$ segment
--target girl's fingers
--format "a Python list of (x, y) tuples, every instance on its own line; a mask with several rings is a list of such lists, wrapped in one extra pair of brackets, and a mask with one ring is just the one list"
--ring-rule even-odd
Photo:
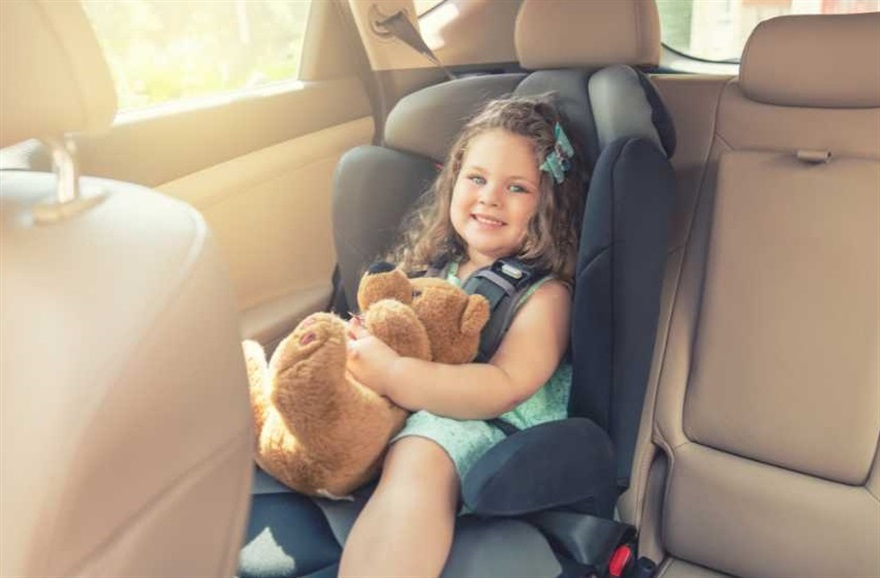
[(359, 317), (353, 316), (349, 322), (348, 328), (349, 336), (354, 339), (359, 339), (364, 338), (370, 335), (369, 333), (363, 325)]

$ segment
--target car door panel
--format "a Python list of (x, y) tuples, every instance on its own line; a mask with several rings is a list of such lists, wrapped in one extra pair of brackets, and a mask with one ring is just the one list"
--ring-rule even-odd
[(159, 186), (159, 190), (185, 201), (200, 210), (223, 248), (238, 295), (244, 336), (268, 343), (285, 334), (304, 316), (327, 305), (332, 291), (331, 277), (336, 258), (332, 240), (331, 201), (332, 173), (343, 151), (370, 141), (373, 127), (372, 119), (368, 117), (325, 129), (245, 155)]

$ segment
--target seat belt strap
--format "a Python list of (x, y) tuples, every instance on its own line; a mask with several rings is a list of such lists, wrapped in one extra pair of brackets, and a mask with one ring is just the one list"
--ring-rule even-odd
[(534, 282), (540, 278), (532, 268), (516, 258), (504, 258), (496, 261), (490, 266), (474, 272), (463, 285), (463, 289), (470, 294), (479, 294), (486, 298), (490, 306), (490, 319), (482, 331), (477, 362), (487, 362), (498, 348), (511, 323), (520, 300)]
[[(540, 277), (532, 268), (516, 258), (505, 258), (496, 261), (491, 266), (483, 268), (473, 273), (462, 287), (468, 294), (479, 294), (486, 298), (490, 306), (490, 319), (482, 331), (477, 362), (487, 362), (495, 352), (511, 323), (517, 307), (523, 296)], [(516, 433), (520, 428), (501, 418), (495, 418), (484, 421), (502, 432), (506, 437)], [(430, 266), (424, 274), (429, 277), (446, 278), (449, 268), (449, 263), (435, 263)]]
[(507, 437), (508, 437), (522, 430), (515, 425), (499, 417), (498, 417), (485, 420), (486, 423), (498, 429)]
[(419, 31), (410, 20), (405, 10), (400, 10), (389, 17), (380, 17), (373, 22), (376, 30), (385, 32), (389, 35), (401, 41), (419, 53), (423, 55), (435, 65), (443, 71), (450, 80), (454, 80), (456, 78), (442, 63), (431, 49), (427, 45), (424, 41)]

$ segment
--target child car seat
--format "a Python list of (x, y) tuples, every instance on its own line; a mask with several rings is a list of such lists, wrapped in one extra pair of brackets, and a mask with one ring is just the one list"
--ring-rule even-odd
[[(517, 46), (523, 64), (533, 68), (584, 67), (466, 78), (423, 89), (402, 99), (388, 116), (382, 146), (362, 146), (347, 153), (338, 165), (334, 190), (334, 231), (341, 285), (349, 303), (355, 303), (356, 284), (364, 267), (389, 246), (407, 209), (430, 184), (462, 124), (487, 100), (507, 94), (534, 95), (552, 92), (583, 147), (587, 165), (592, 168), (577, 274), (572, 333), (573, 382), (570, 420), (514, 434), (483, 459), (464, 483), (463, 498), (480, 514), (506, 517), (568, 504), (610, 519), (617, 494), (617, 481), (627, 473), (635, 434), (621, 424), (638, 421), (653, 344), (668, 226), (674, 195), (672, 173), (667, 158), (674, 150), (674, 131), (660, 100), (647, 78), (630, 66), (601, 67), (608, 64), (656, 64), (659, 51), (659, 25), (654, 3), (634, 1), (613, 3), (523, 2), (517, 25)], [(340, 546), (325, 539), (329, 529), (341, 544), (366, 495), (351, 503), (313, 501), (282, 490), (261, 476), (261, 494), (255, 497), (247, 543), (242, 555), (241, 575), (320, 575), (332, 571)], [(519, 518), (461, 519), (444, 576), (500, 575), (557, 576), (564, 565), (535, 526)], [(591, 57), (596, 51), (586, 30), (579, 31), (577, 45), (560, 48), (533, 41), (533, 35), (543, 35), (548, 18), (556, 18), (560, 27), (571, 28), (570, 19), (592, 28), (632, 22), (634, 14), (641, 20), (636, 41), (620, 40), (614, 50), (602, 45), (600, 61)], [(528, 468), (535, 455), (555, 454), (554, 468)], [(284, 516), (288, 542), (282, 543), (273, 517)], [(523, 472), (547, 471), (548, 477), (526, 479)], [(311, 503), (318, 504), (326, 519), (317, 514)], [(611, 448), (620, 445), (618, 462)], [(499, 474), (499, 466), (515, 475)]]

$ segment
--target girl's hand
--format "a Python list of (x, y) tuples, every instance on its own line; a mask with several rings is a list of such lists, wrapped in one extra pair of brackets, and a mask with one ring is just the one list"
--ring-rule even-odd
[(361, 322), (359, 318), (355, 316), (349, 321), (348, 330), (348, 357), (347, 368), (358, 381), (381, 395), (388, 396), (387, 386), (389, 382), (389, 373), (394, 362), (399, 358), (398, 354), (383, 342), (368, 332)]

